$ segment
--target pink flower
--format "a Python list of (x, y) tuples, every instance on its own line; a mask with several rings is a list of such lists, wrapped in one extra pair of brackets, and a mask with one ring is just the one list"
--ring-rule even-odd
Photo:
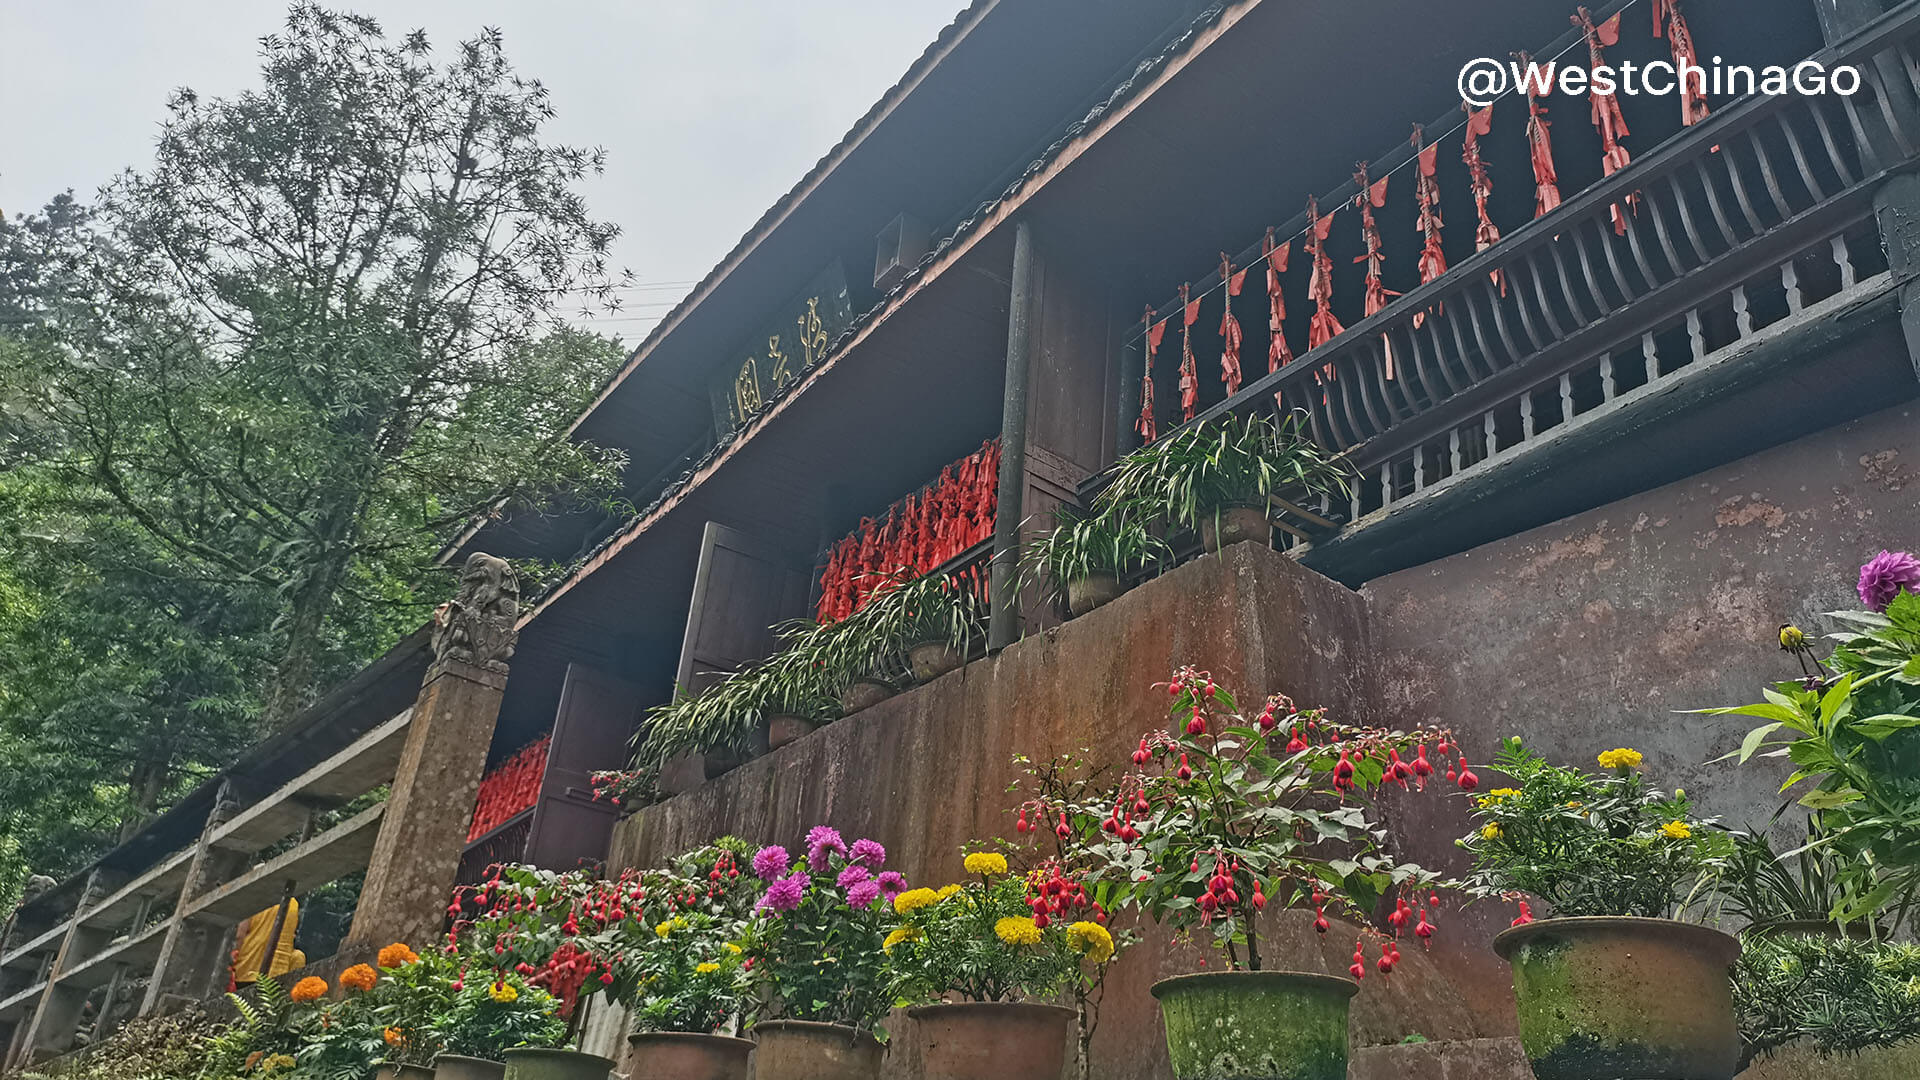
[(841, 871), (836, 880), (837, 886), (843, 889), (847, 889), (866, 881), (872, 876), (870, 872), (865, 866), (857, 864), (850, 864)]
[(903, 876), (895, 871), (882, 871), (875, 880), (883, 893), (889, 900), (906, 890), (907, 884)]
[(881, 894), (881, 887), (876, 880), (868, 879), (860, 882), (851, 887), (847, 892), (847, 902), (850, 908), (864, 909), (873, 903)]
[(777, 845), (769, 845), (759, 850), (753, 858), (751, 866), (755, 874), (763, 880), (770, 882), (785, 875), (788, 871), (791, 857), (785, 848)]
[(831, 850), (843, 856), (847, 855), (847, 847), (840, 833), (832, 827), (821, 825), (810, 830), (806, 840), (809, 864), (815, 869), (825, 869), (826, 853)]
[(772, 881), (758, 905), (759, 909), (779, 913), (789, 912), (798, 907), (805, 893), (809, 880), (805, 873), (795, 872), (787, 877)]
[(1891, 552), (1884, 549), (1861, 567), (1857, 588), (1862, 603), (1873, 610), (1883, 612), (1903, 588), (1910, 592), (1920, 592), (1920, 560), (1906, 552)]
[(852, 845), (850, 858), (855, 863), (863, 865), (872, 871), (878, 871), (884, 865), (886, 858), (885, 848), (879, 842), (864, 838), (855, 841)]

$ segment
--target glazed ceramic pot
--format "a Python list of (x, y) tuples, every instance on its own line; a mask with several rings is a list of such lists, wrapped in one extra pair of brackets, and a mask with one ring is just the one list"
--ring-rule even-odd
[(435, 1059), (433, 1074), (436, 1080), (504, 1080), (506, 1066), (502, 1063), (483, 1059), (456, 1055), (442, 1054)]
[(1160, 1002), (1175, 1080), (1344, 1080), (1348, 1069), (1348, 1004), (1359, 985), (1345, 978), (1310, 973), (1247, 971), (1182, 975), (1153, 984), (1151, 991)]
[(781, 1020), (761, 1022), (752, 1029), (756, 1043), (753, 1070), (754, 1080), (880, 1080), (886, 1047), (871, 1035), (846, 1026), (808, 1021)]
[(1112, 574), (1096, 574), (1083, 578), (1071, 580), (1066, 584), (1066, 595), (1069, 612), (1074, 617), (1078, 617), (1117, 598), (1124, 591), (1117, 577)]
[(1271, 525), (1265, 510), (1257, 507), (1222, 507), (1201, 514), (1200, 529), (1203, 546), (1207, 553), (1216, 553), (1223, 547), (1249, 540), (1256, 540), (1264, 544), (1271, 542)]
[(910, 666), (916, 681), (923, 684), (961, 667), (965, 658), (963, 653), (945, 642), (924, 642), (910, 647), (908, 654)]
[(1737, 938), (1710, 928), (1671, 920), (1622, 917), (1588, 917), (1537, 921), (1502, 932), (1494, 941), (1495, 951), (1512, 965), (1521, 1039), (1538, 1080), (1731, 1080), (1741, 1053), (1729, 972), (1741, 952)]
[(522, 1048), (506, 1051), (504, 1055), (506, 1064), (505, 1080), (608, 1080), (616, 1063), (609, 1059), (574, 1051)]
[(719, 1035), (694, 1033), (652, 1032), (631, 1035), (628, 1080), (748, 1080), (750, 1057), (756, 1045), (750, 1040)]
[(1052, 1005), (1024, 1003), (970, 1002), (916, 1007), (908, 1012), (921, 1053), (925, 1080), (1059, 1080), (1065, 1066), (1076, 1017), (1074, 1010)]

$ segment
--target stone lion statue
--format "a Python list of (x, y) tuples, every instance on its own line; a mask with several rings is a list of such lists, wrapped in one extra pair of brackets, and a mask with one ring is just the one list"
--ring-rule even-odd
[(508, 561), (477, 551), (468, 556), (461, 571), (458, 589), (454, 598), (435, 611), (431, 645), (438, 661), (453, 660), (504, 673), (515, 646), (519, 596), (517, 577)]

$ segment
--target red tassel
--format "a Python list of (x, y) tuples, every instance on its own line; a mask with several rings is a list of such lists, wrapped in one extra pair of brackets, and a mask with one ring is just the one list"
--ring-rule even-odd
[[(1603, 176), (1610, 176), (1630, 163), (1630, 155), (1619, 140), (1629, 134), (1617, 94), (1603, 94), (1590, 89), (1591, 120), (1601, 139), (1603, 154)], [(1618, 43), (1621, 14), (1617, 13), (1603, 23), (1596, 25), (1588, 8), (1583, 6), (1569, 19), (1585, 36), (1589, 49), (1589, 71), (1605, 66), (1604, 48)], [(1629, 195), (1624, 200), (1625, 208), (1619, 202), (1610, 207), (1610, 216), (1617, 236), (1626, 233), (1626, 211), (1634, 208), (1638, 195)]]
[(1134, 429), (1141, 435), (1143, 444), (1152, 442), (1157, 436), (1152, 365), (1154, 355), (1160, 346), (1166, 327), (1166, 320), (1155, 323), (1153, 319), (1153, 310), (1149, 305), (1143, 315), (1143, 323), (1146, 327), (1144, 346), (1145, 352), (1141, 393), (1141, 412)]
[[(1554, 210), (1561, 202), (1552, 155), (1550, 123), (1546, 118), (1548, 110), (1541, 102), (1529, 80), (1527, 95), (1529, 116), (1526, 128), (1532, 166), (1536, 183), (1536, 219)], [(1513, 55), (1523, 70), (1531, 67), (1533, 62), (1529, 53), (1521, 52)]]
[(1313, 265), (1307, 294), (1316, 306), (1316, 310), (1309, 323), (1308, 346), (1310, 350), (1326, 343), (1345, 330), (1331, 311), (1332, 281), (1332, 261), (1325, 249), (1325, 242), (1329, 236), (1333, 215), (1318, 216), (1316, 198), (1308, 197), (1308, 217), (1311, 224), (1307, 233), (1307, 248)]
[(1192, 346), (1192, 328), (1198, 320), (1200, 299), (1189, 299), (1190, 286), (1184, 282), (1180, 289), (1180, 296), (1183, 309), (1183, 323), (1182, 356), (1179, 383), (1183, 420), (1190, 421), (1195, 418), (1198, 392), (1197, 362)]
[(1243, 341), (1243, 331), (1233, 312), (1232, 299), (1240, 295), (1244, 287), (1245, 271), (1235, 272), (1226, 254), (1221, 253), (1221, 272), (1226, 294), (1219, 331), (1223, 345), (1221, 362), (1223, 378), (1229, 398), (1236, 393), (1242, 384), (1240, 354)]
[[(1370, 182), (1367, 163), (1360, 162), (1353, 176), (1360, 190), (1353, 203), (1360, 211), (1364, 253), (1353, 261), (1366, 264), (1363, 316), (1370, 317), (1387, 307), (1388, 297), (1400, 294), (1384, 287), (1382, 275), (1384, 260), (1381, 238), (1372, 210), (1384, 206), (1388, 177)], [(1394, 377), (1394, 364), (1390, 342), (1385, 345), (1385, 378), (1391, 381)]]
[[(1442, 221), (1439, 211), (1440, 194), (1436, 176), (1438, 143), (1425, 146), (1423, 128), (1415, 124), (1411, 141), (1416, 151), (1415, 172), (1417, 215), (1416, 227), (1423, 237), (1423, 247), (1417, 266), (1420, 282), (1424, 284), (1434, 281), (1446, 272), (1447, 264), (1441, 240)], [(1417, 328), (1423, 325), (1426, 311), (1414, 313), (1413, 324)]]
[[(1470, 187), (1475, 199), (1477, 215), (1476, 252), (1487, 250), (1500, 239), (1500, 232), (1490, 218), (1487, 203), (1492, 191), (1492, 183), (1485, 164), (1479, 152), (1478, 139), (1490, 133), (1492, 104), (1476, 110), (1463, 101), (1462, 108), (1469, 113), (1463, 141), (1462, 159), (1468, 168), (1470, 176)], [(1506, 296), (1506, 286), (1503, 272), (1497, 269), (1490, 272), (1490, 278), (1499, 289), (1502, 296)]]
[[(1669, 39), (1676, 74), (1688, 67), (1698, 67), (1697, 52), (1688, 26), (1681, 11), (1680, 0), (1653, 0), (1654, 37), (1664, 36)], [(1711, 112), (1705, 97), (1705, 73), (1697, 79), (1679, 78), (1683, 126), (1690, 126), (1705, 120)]]
[(1264, 246), (1270, 313), (1269, 327), (1271, 334), (1269, 356), (1269, 369), (1270, 373), (1291, 362), (1293, 357), (1284, 334), (1283, 322), (1286, 314), (1280, 276), (1287, 268), (1292, 240), (1276, 245), (1273, 227), (1269, 227), (1266, 232)]

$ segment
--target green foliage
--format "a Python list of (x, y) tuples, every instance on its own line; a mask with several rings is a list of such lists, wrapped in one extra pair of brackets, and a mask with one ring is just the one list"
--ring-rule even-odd
[(1790, 807), (1783, 805), (1775, 812), (1767, 830), (1750, 828), (1731, 834), (1733, 848), (1718, 888), (1729, 912), (1747, 923), (1762, 926), (1790, 922), (1827, 922), (1841, 895), (1840, 883), (1844, 870), (1817, 813), (1806, 815), (1805, 843), (1787, 852), (1777, 852), (1770, 836)]
[(1685, 794), (1653, 789), (1638, 770), (1640, 754), (1623, 748), (1602, 754), (1603, 773), (1553, 765), (1510, 737), (1495, 757), (1491, 771), (1507, 776), (1515, 787), (1496, 787), (1474, 801), (1475, 830), (1458, 843), (1475, 857), (1469, 883), (1483, 897), (1528, 893), (1547, 901), (1556, 917), (1611, 916), (1675, 917), (1708, 900), (1733, 855), (1733, 840), (1710, 819), (1697, 818)]
[(1348, 467), (1308, 438), (1297, 418), (1275, 419), (1256, 412), (1189, 427), (1135, 451), (1116, 464), (1111, 484), (1098, 497), (1095, 508), (1104, 513), (1125, 509), (1132, 518), (1164, 521), (1194, 529), (1218, 511), (1238, 506), (1266, 507), (1270, 495), (1316, 500), (1322, 494), (1345, 493)]
[[(1014, 1001), (1050, 998), (1062, 990), (1079, 970), (1081, 955), (1068, 943), (1066, 926), (1057, 922), (1039, 928), (1029, 906), (1028, 888), (1022, 876), (1008, 873), (1005, 858), (995, 855), (999, 862), (977, 865), (973, 878), (934, 894), (938, 898), (918, 906), (904, 899), (896, 903), (902, 909), (899, 925), (882, 944), (891, 957), (897, 997), (910, 1004), (940, 1001), (953, 994), (967, 1001)], [(901, 895), (925, 900), (924, 890)]]
[[(1436, 734), (1392, 732), (1337, 723), (1321, 708), (1296, 713), (1287, 699), (1276, 694), (1258, 719), (1239, 715), (1234, 697), (1203, 671), (1178, 670), (1169, 686), (1177, 737), (1158, 729), (1144, 734), (1135, 765), (1109, 794), (1059, 808), (1089, 860), (1101, 903), (1134, 909), (1182, 933), (1203, 934), (1225, 951), (1231, 968), (1262, 969), (1254, 911), (1269, 898), (1285, 905), (1310, 900), (1364, 922), (1392, 886), (1421, 887), (1434, 879), (1422, 867), (1397, 860), (1387, 851), (1387, 833), (1359, 800), (1382, 783), (1389, 753), (1406, 753)], [(1297, 734), (1313, 739), (1292, 750), (1274, 745)]]
[(632, 1007), (636, 1031), (711, 1033), (751, 1011), (753, 979), (744, 966), (742, 947), (735, 940), (743, 930), (741, 919), (696, 911), (664, 921), (655, 927), (657, 941), (639, 951), (636, 958), (637, 986)]
[(1754, 1058), (1794, 1042), (1826, 1054), (1847, 1055), (1874, 1048), (1894, 1046), (1920, 1038), (1920, 948), (1911, 944), (1863, 941), (1837, 935), (1749, 934), (1734, 972), (1734, 995), (1743, 1045), (1742, 1069)]
[(772, 1017), (839, 1024), (885, 1034), (880, 1025), (893, 1003), (890, 972), (883, 944), (892, 919), (883, 900), (877, 900), (854, 908), (834, 881), (849, 865), (844, 855), (827, 852), (816, 866), (803, 857), (795, 861), (791, 874), (806, 876), (806, 887), (795, 909), (783, 912), (762, 904), (740, 940), (752, 962), (754, 978)]
[(1055, 528), (1030, 542), (1023, 557), (1029, 575), (1042, 576), (1057, 597), (1064, 597), (1067, 583), (1101, 575), (1111, 575), (1123, 579), (1155, 565), (1163, 565), (1171, 560), (1171, 547), (1124, 507), (1090, 513), (1065, 505), (1054, 514)]
[[(57, 1080), (200, 1080), (210, 1045), (225, 1027), (197, 1007), (165, 1015), (130, 1019), (105, 1039), (86, 1048), (82, 1053), (61, 1062)], [(19, 1074), (18, 1080), (55, 1080), (45, 1074), (29, 1071)]]
[(558, 1001), (514, 974), (496, 974), (490, 979), (477, 977), (459, 984), (437, 1033), (445, 1054), (495, 1061), (503, 1060), (505, 1050), (521, 1047), (556, 1048), (565, 1044), (567, 1023), (557, 1016)]
[(276, 980), (262, 977), (253, 987), (251, 995), (229, 994), (228, 999), (239, 1018), (203, 1046), (205, 1064), (201, 1075), (208, 1080), (226, 1080), (248, 1074), (267, 1059), (291, 1061), (302, 1049), (305, 1042), (319, 1027), (321, 1010), (313, 1006), (295, 1004)]

